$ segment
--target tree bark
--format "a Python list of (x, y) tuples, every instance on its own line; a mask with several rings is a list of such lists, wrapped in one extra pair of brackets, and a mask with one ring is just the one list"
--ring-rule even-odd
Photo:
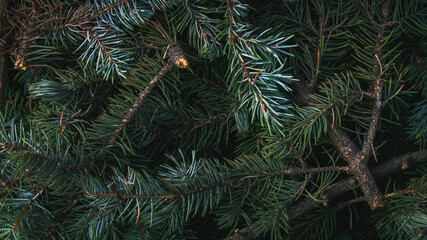
[[(400, 170), (405, 170), (409, 168), (413, 167), (420, 163), (427, 161), (427, 150), (421, 150), (416, 152), (405, 154), (394, 158), (377, 166), (372, 169), (371, 173), (374, 178), (380, 178), (387, 175)], [(325, 203), (322, 205), (327, 205), (331, 200), (340, 195), (357, 187), (357, 182), (356, 177), (351, 177), (340, 181), (326, 188), (323, 194), (322, 199)], [(321, 205), (318, 201), (315, 201), (310, 198), (306, 198), (293, 206), (288, 211), (288, 220), (290, 221), (316, 208)]]

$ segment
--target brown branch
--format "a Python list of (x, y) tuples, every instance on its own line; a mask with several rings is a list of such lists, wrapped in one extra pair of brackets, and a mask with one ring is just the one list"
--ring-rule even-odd
[(372, 210), (382, 206), (382, 195), (380, 190), (371, 174), (368, 169), (366, 161), (362, 161), (361, 152), (347, 134), (344, 130), (337, 126), (333, 127), (331, 121), (328, 121), (328, 134), (330, 138), (334, 144), (337, 148), (341, 156), (348, 162), (351, 174), (355, 176), (363, 192), (366, 197), (367, 202)]
[(107, 55), (107, 56), (113, 64), (114, 63), (117, 67), (118, 65), (118, 69), (122, 69), (121, 68), (119, 65), (114, 59), (108, 51), (106, 46), (105, 45), (93, 32), (94, 31), (89, 31), (90, 34), (95, 40), (101, 48), (103, 53)]
[(381, 108), (382, 104), (382, 88), (383, 84), (382, 77), (383, 72), (382, 71), (382, 65), (381, 61), (382, 53), (381, 47), (383, 42), (385, 31), (385, 25), (381, 26), (377, 37), (376, 44), (374, 48), (374, 59), (376, 63), (373, 69), (374, 80), (373, 85), (373, 92), (375, 95), (375, 99), (373, 108), (372, 113), (371, 122), (368, 130), (366, 139), (363, 144), (361, 152), (361, 157), (360, 155), (362, 161), (367, 161), (370, 157), (372, 149), (372, 145), (375, 138), (376, 133), (378, 124), (380, 117)]
[[(202, 38), (204, 43), (207, 44), (207, 37), (205, 36), (209, 36), (210, 40), (212, 41), (214, 38), (211, 33), (204, 28), (199, 18), (196, 14), (194, 10), (191, 5), (191, 4), (188, 0), (184, 3), (186, 4), (187, 8), (191, 13), (191, 14), (195, 21), (197, 26), (196, 30), (197, 36)], [(199, 32), (199, 28), (201, 29), (202, 33)]]
[(104, 196), (112, 198), (123, 199), (159, 199), (172, 200), (176, 198), (177, 196), (172, 194), (166, 195), (137, 195), (121, 194), (117, 192), (104, 193), (90, 192), (86, 192), (86, 196), (91, 197), (100, 197)]
[[(366, 201), (366, 197), (361, 196), (363, 197), (358, 197), (354, 199), (348, 200), (350, 201), (343, 202), (337, 205), (333, 208), (333, 211), (339, 211), (343, 209), (345, 207), (352, 204), (359, 202)], [(385, 198), (389, 198), (395, 196), (399, 196), (408, 194), (413, 193), (425, 193), (425, 191), (421, 191), (413, 189), (408, 189), (410, 190), (402, 190), (395, 192), (390, 193), (383, 196)]]
[(234, 42), (236, 38), (236, 34), (233, 29), (234, 27), (234, 20), (232, 14), (233, 10), (232, 9), (233, 6), (230, 0), (227, 0), (227, 16), (229, 27), (229, 37), (232, 44), (234, 45)]
[(262, 172), (264, 173), (248, 176), (246, 176), (239, 179), (239, 182), (246, 179), (258, 178), (262, 178), (274, 176), (280, 176), (285, 175), (294, 176), (312, 173), (310, 174), (315, 174), (323, 172), (335, 172), (344, 171), (344, 172), (348, 171), (348, 167), (344, 166), (345, 167), (337, 166), (333, 166), (331, 167), (323, 167), (306, 169), (300, 168), (293, 168), (271, 172)]
[[(323, 202), (316, 201), (310, 198), (307, 198), (299, 202), (292, 207), (288, 209), (288, 220), (290, 221), (318, 207), (323, 203), (327, 205), (329, 202), (338, 196), (359, 186), (358, 185), (355, 177), (351, 177), (340, 181), (328, 187), (324, 190), (321, 198)], [(372, 169), (372, 175), (376, 178), (380, 178), (397, 171), (401, 170), (405, 170), (409, 168), (413, 167), (420, 163), (427, 161), (427, 150), (421, 150), (416, 152), (410, 153), (395, 157), (390, 160), (379, 165)]]
[(346, 93), (334, 99), (327, 105), (316, 115), (308, 122), (301, 127), (304, 128), (305, 128), (318, 118), (324, 115), (340, 101), (345, 98), (349, 96), (349, 95), (361, 93), (363, 94), (361, 91), (357, 90), (353, 90), (351, 91)]
[(407, 189), (403, 190), (402, 190), (395, 192), (390, 193), (385, 195), (385, 198), (389, 198), (395, 196), (399, 196), (408, 194), (413, 193), (426, 193), (426, 190), (422, 191), (424, 190)]
[(386, 22), (385, 25), (389, 27), (393, 25), (398, 23), (402, 23), (402, 22), (407, 20), (408, 19), (416, 16), (422, 14), (425, 10), (425, 8), (423, 8), (423, 9), (412, 14), (401, 18), (396, 20)]
[(90, 197), (97, 196), (106, 196), (111, 198), (124, 199), (163, 199), (172, 201), (181, 197), (208, 190), (223, 186), (238, 184), (243, 181), (249, 179), (254, 179), (270, 177), (277, 176), (295, 176), (304, 174), (309, 173), (315, 174), (316, 173), (338, 171), (346, 171), (349, 169), (346, 167), (323, 167), (319, 168), (306, 169), (296, 168), (291, 168), (289, 169), (271, 172), (264, 172), (260, 174), (242, 177), (236, 177), (232, 178), (213, 184), (201, 187), (191, 189), (185, 192), (173, 194), (157, 195), (144, 195), (122, 194), (118, 192), (110, 192), (106, 193), (100, 192), (86, 192), (86, 195)]
[(360, 202), (366, 201), (366, 197), (362, 196), (363, 197), (358, 197), (345, 202), (340, 203), (333, 208), (332, 211), (339, 211), (343, 209), (345, 207), (352, 204)]
[(69, 20), (62, 24), (56, 24), (49, 29), (45, 29), (44, 31), (50, 31), (48, 30), (54, 31), (58, 31), (67, 28), (74, 27), (78, 27), (82, 29), (84, 29), (84, 25), (89, 23), (90, 21), (91, 14), (89, 12), (89, 6), (86, 4), (76, 9), (71, 15), (70, 11), (65, 19)]
[(10, 233), (11, 236), (21, 221), (22, 219), (25, 215), (30, 209), (29, 208), (32, 202), (33, 201), (43, 192), (44, 188), (40, 188), (42, 189), (35, 194), (33, 196), (30, 200), (28, 200), (24, 208), (24, 210), (18, 218), (11, 230)]
[(210, 116), (209, 119), (205, 120), (197, 121), (193, 123), (190, 127), (188, 131), (188, 133), (191, 133), (196, 129), (200, 127), (206, 126), (207, 125), (216, 123), (224, 121), (226, 118), (227, 120), (227, 114), (225, 113), (221, 113), (221, 114), (214, 116)]
[(65, 164), (60, 163), (58, 160), (49, 156), (38, 153), (32, 152), (28, 150), (24, 150), (24, 152), (18, 156), (21, 157), (29, 155), (32, 155), (42, 159), (46, 160), (53, 166), (58, 167), (63, 169), (67, 172), (72, 172), (76, 173), (81, 171), (80, 170), (73, 167), (71, 165)]
[(323, 172), (340, 171), (346, 171), (349, 169), (346, 167), (322, 167), (320, 168), (303, 169), (301, 168), (293, 168), (271, 172), (265, 172), (258, 174), (241, 177), (237, 177), (226, 180), (222, 182), (202, 187), (192, 190), (180, 194), (180, 196), (186, 196), (198, 192), (222, 186), (238, 184), (245, 180), (252, 179), (264, 178), (276, 176), (295, 176), (310, 173), (314, 174)]
[[(108, 146), (113, 146), (117, 139), (120, 135), (127, 124), (132, 120), (135, 115), (137, 110), (141, 107), (152, 90), (161, 79), (165, 75), (176, 66), (180, 68), (186, 68), (188, 64), (187, 60), (183, 54), (181, 47), (177, 44), (171, 44), (166, 53), (170, 56), (168, 61), (154, 78), (150, 82), (146, 88), (141, 92), (136, 100), (133, 105), (124, 116), (123, 120), (115, 130), (115, 134), (111, 137), (107, 143)], [(106, 157), (108, 152), (109, 152), (109, 148), (105, 148), (100, 155), (97, 161), (97, 165), (101, 163)]]
[(248, 188), (248, 185), (245, 185), (244, 188), (242, 195), (242, 199), (240, 201), (238, 206), (233, 214), (227, 218), (227, 221), (230, 221), (239, 215), (241, 208), (243, 205), (244, 201), (246, 197), (245, 196), (247, 192)]
[(17, 46), (11, 55), (15, 55), (14, 69), (25, 70), (27, 69), (27, 55), (29, 51), (31, 44), (40, 37), (37, 32), (38, 30), (36, 24), (40, 22), (40, 20), (37, 15), (38, 14), (35, 9), (31, 9), (29, 13), (25, 12), (21, 14), (25, 16), (23, 19), (25, 20), (20, 20), (16, 23), (11, 19), (9, 19), (9, 23), (14, 26), (17, 26), (18, 32), (17, 36), (15, 38), (16, 43), (17, 41)]
[(46, 160), (52, 165), (63, 169), (68, 172), (79, 172), (79, 170), (68, 164), (63, 164), (61, 163), (56, 159), (49, 156), (44, 155), (40, 153), (33, 152), (27, 149), (18, 142), (14, 142), (13, 145), (9, 138), (8, 143), (1, 143), (0, 146), (4, 146), (3, 147), (8, 149), (8, 153), (9, 152), (16, 150), (21, 151), (23, 152), (17, 158), (29, 155), (37, 156), (39, 158)]
[(122, 5), (128, 2), (130, 0), (122, 0), (120, 1), (115, 3), (97, 12), (92, 14), (92, 17), (96, 17), (105, 13)]
[[(383, 206), (383, 201), (381, 192), (370, 172), (367, 166), (367, 160), (371, 157), (372, 147), (377, 130), (382, 104), (382, 77), (383, 73), (381, 60), (382, 52), (381, 48), (384, 37), (386, 25), (382, 24), (380, 27), (374, 48), (374, 59), (376, 63), (373, 69), (373, 73), (374, 79), (372, 87), (372, 91), (375, 97), (372, 113), (371, 122), (367, 134), (367, 136), (360, 151), (353, 141), (349, 137), (344, 130), (339, 127), (335, 127), (333, 122), (328, 121), (328, 134), (334, 144), (337, 148), (340, 154), (348, 163), (352, 173), (356, 178), (366, 198), (366, 200), (372, 210), (377, 208)], [(387, 5), (383, 5), (383, 15), (387, 15)], [(386, 22), (386, 16), (383, 16), (383, 22)]]
[(291, 149), (292, 153), (296, 156), (300, 163), (302, 168), (305, 169), (307, 168), (307, 164), (300, 154), (298, 152), (292, 145), (290, 146), (284, 142), (282, 141), (283, 144)]
[[(79, 110), (71, 116), (65, 120), (65, 124), (63, 126), (61, 123), (60, 121), (61, 130), (60, 137), (62, 136), (70, 122), (81, 113), (81, 109)], [(62, 114), (61, 116), (61, 121), (62, 119)]]
[[(308, 179), (309, 178), (311, 178), (313, 174), (323, 172), (343, 171), (347, 171), (349, 167), (320, 167), (322, 168), (304, 169), (287, 169), (289, 170), (293, 170), (288, 172), (302, 172), (298, 175), (305, 173), (305, 172), (309, 173)], [(289, 204), (293, 202), (303, 190), (305, 186), (305, 183), (298, 188), (298, 190), (291, 196), (292, 197), (279, 207), (278, 207), (275, 215), (270, 223), (270, 225), (272, 225), (276, 222), (279, 217), (281, 211), (286, 208)], [(282, 171), (278, 172), (274, 172), (270, 175), (273, 176), (280, 173), (284, 175), (289, 173)], [(266, 227), (265, 225), (262, 227)], [(291, 175), (293, 174), (288, 174)]]
[[(5, 196), (6, 196), (10, 189), (11, 188), (15, 185), (20, 181), (20, 178), (17, 178), (11, 182), (5, 181), (1, 181), (0, 179), (0, 181), (4, 188), (1, 192), (0, 190), (0, 198), (4, 197)], [(20, 175), (25, 175), (28, 171), (27, 169)]]

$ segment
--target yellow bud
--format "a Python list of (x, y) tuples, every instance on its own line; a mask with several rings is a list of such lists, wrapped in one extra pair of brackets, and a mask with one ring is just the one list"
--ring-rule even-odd
[(177, 64), (175, 65), (182, 69), (187, 67), (188, 65), (188, 61), (184, 58), (182, 57), (178, 59), (175, 64)]

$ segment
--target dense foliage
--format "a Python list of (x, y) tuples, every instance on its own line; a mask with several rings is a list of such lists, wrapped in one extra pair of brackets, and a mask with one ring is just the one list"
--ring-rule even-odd
[(425, 148), (427, 140), (427, 53), (427, 11), (423, 0), (356, 0), (348, 1), (266, 0), (1, 0), (0, 5), (0, 239), (333, 239), (423, 239), (427, 230), (427, 152)]

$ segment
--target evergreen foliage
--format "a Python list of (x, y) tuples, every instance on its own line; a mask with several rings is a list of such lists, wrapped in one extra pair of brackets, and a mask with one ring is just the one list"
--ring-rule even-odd
[(427, 152), (425, 148), (427, 140), (427, 78), (427, 11), (423, 0), (360, 0), (344, 1), (274, 0), (268, 1), (212, 0), (1, 0), (0, 9), (0, 239), (424, 239), (427, 233)]

